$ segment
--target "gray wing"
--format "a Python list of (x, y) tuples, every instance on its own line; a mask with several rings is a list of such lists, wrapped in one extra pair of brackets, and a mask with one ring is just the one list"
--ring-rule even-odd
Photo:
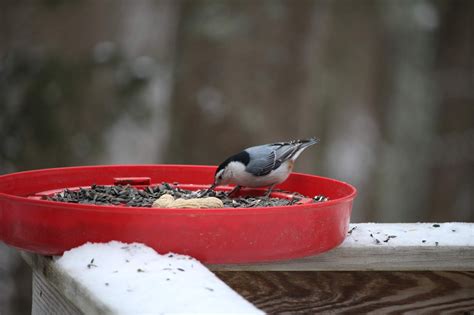
[(285, 161), (291, 156), (292, 148), (290, 146), (283, 144), (271, 144), (273, 145), (268, 145), (253, 147), (246, 149), (250, 156), (250, 161), (246, 168), (246, 170), (253, 174), (257, 176), (263, 176), (269, 174), (273, 170), (277, 168)]
[(318, 142), (317, 138), (311, 138), (306, 140), (298, 140), (287, 142), (281, 142), (258, 146), (253, 147), (246, 149), (250, 156), (250, 162), (245, 169), (256, 176), (261, 176), (269, 174), (273, 170), (279, 167), (284, 162), (290, 159), (296, 159), (301, 152), (306, 148)]

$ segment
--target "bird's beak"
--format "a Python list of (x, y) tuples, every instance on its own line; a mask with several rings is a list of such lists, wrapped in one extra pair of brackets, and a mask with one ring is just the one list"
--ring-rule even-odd
[(214, 190), (214, 189), (217, 185), (218, 184), (214, 182), (209, 188), (206, 192), (206, 193), (212, 190)]
[(200, 197), (201, 197), (207, 194), (211, 191), (215, 189), (214, 188), (218, 185), (214, 182), (207, 190), (202, 193), (201, 193)]

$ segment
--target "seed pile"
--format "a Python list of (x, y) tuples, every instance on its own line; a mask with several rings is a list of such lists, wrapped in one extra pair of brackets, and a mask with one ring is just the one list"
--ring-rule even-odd
[[(206, 197), (216, 197), (222, 200), (225, 208), (240, 208), (263, 207), (292, 205), (298, 203), (304, 196), (297, 193), (291, 193), (295, 196), (291, 199), (275, 198), (267, 198), (260, 196), (244, 196), (233, 198), (228, 197), (226, 193), (222, 191), (213, 191), (199, 190), (195, 191), (187, 190), (165, 183), (160, 185), (148, 186), (139, 189), (129, 185), (104, 186), (100, 185), (93, 185), (89, 188), (80, 188), (77, 190), (66, 189), (61, 192), (51, 196), (46, 197), (47, 200), (65, 202), (84, 204), (107, 205), (117, 205), (135, 207), (151, 207), (154, 201), (165, 194), (171, 195), (175, 198), (181, 198), (186, 199)], [(323, 196), (316, 196), (312, 202), (320, 202), (327, 201), (327, 198)]]
[(150, 207), (154, 201), (162, 195), (162, 194), (158, 186), (155, 187), (149, 186), (142, 190), (129, 185), (123, 186), (109, 186), (93, 185), (89, 188), (81, 188), (77, 190), (71, 190), (67, 189), (50, 197), (47, 197), (48, 200), (84, 204), (107, 205), (122, 205), (134, 207)]

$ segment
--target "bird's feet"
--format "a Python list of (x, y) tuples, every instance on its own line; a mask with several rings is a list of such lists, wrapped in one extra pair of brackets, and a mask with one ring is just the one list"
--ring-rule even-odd
[(241, 186), (238, 185), (236, 186), (228, 193), (227, 192), (227, 197), (230, 198), (232, 194), (233, 194), (240, 190)]
[(275, 185), (271, 185), (267, 191), (264, 196), (264, 198), (269, 199), (272, 192), (273, 188)]

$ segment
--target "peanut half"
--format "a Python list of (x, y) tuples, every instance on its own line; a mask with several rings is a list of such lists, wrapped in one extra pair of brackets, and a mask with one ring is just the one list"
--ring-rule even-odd
[(224, 208), (223, 202), (219, 199), (215, 197), (184, 199), (180, 198), (175, 200), (174, 197), (169, 194), (165, 194), (158, 199), (154, 201), (152, 207), (163, 208)]

